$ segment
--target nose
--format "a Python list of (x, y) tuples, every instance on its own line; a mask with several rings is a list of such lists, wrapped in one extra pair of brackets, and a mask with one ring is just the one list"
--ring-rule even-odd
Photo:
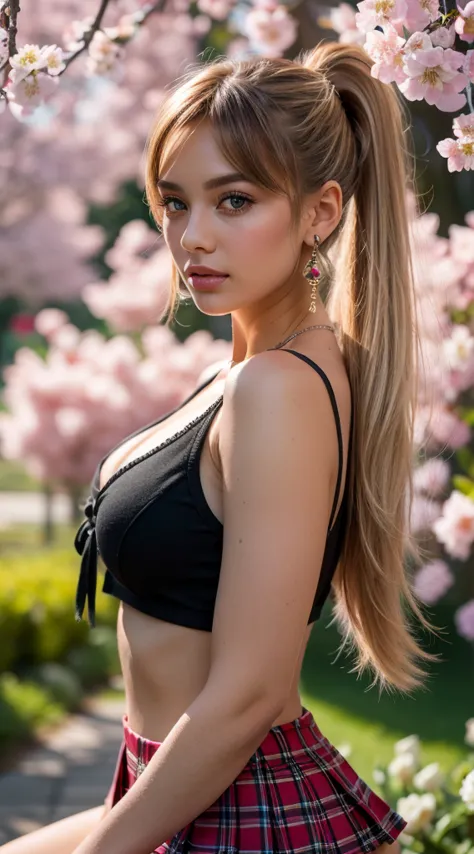
[(196, 252), (196, 250), (202, 250), (209, 254), (215, 250), (215, 243), (213, 235), (206, 216), (202, 209), (199, 213), (197, 210), (190, 214), (186, 227), (182, 235), (180, 242), (182, 249), (190, 253)]

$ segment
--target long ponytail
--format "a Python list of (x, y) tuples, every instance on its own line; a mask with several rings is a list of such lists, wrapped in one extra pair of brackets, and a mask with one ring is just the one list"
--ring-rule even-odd
[(305, 56), (304, 66), (321, 71), (335, 87), (355, 137), (358, 160), (355, 190), (348, 203), (334, 261), (335, 273), (327, 302), (328, 312), (341, 331), (341, 344), (355, 400), (354, 440), (350, 491), (353, 499), (345, 547), (334, 580), (335, 616), (343, 635), (343, 647), (348, 644), (357, 650), (357, 674), (371, 665), (382, 687), (395, 686), (406, 692), (421, 684), (426, 676), (416, 659), (437, 660), (436, 656), (421, 649), (408, 625), (404, 604), (429, 631), (434, 629), (423, 614), (406, 570), (406, 561), (419, 565), (421, 552), (409, 530), (413, 493), (412, 474), (414, 463), (413, 429), (417, 392), (419, 347), (407, 211), (407, 190), (413, 188), (410, 152), (406, 143), (402, 107), (394, 89), (370, 76), (371, 60), (356, 46), (326, 43)]

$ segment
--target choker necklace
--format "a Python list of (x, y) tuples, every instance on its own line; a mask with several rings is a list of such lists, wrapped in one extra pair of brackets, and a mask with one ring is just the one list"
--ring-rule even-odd
[[(327, 329), (330, 331), (335, 332), (335, 327), (331, 325), (323, 324), (316, 324), (318, 325), (313, 325), (303, 328), (303, 329), (293, 333), (285, 339), (273, 347), (267, 349), (271, 350), (278, 349), (282, 347), (294, 338), (303, 333), (315, 329)], [(236, 363), (232, 359), (230, 363), (231, 367)]]

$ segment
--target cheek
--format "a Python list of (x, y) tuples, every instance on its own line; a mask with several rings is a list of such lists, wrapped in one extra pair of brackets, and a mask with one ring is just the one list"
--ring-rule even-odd
[(290, 275), (296, 262), (297, 252), (294, 241), (291, 235), (291, 224), (286, 217), (272, 217), (271, 221), (254, 224), (239, 241), (239, 246), (234, 246), (235, 254), (241, 260), (241, 264), (248, 272), (249, 280), (258, 280), (264, 288)]

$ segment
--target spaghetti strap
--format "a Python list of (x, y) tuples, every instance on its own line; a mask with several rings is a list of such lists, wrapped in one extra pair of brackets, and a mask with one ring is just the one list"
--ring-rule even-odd
[[(331, 530), (334, 516), (338, 502), (342, 478), (343, 462), (343, 439), (340, 418), (337, 404), (334, 392), (331, 384), (326, 374), (321, 367), (317, 364), (309, 357), (299, 352), (289, 348), (281, 348), (279, 352), (286, 352), (293, 353), (295, 356), (304, 361), (314, 369), (319, 374), (327, 389), (335, 418), (338, 444), (339, 458), (337, 479), (334, 498), (330, 518), (328, 529)], [(351, 434), (352, 432), (352, 414), (351, 416)]]

